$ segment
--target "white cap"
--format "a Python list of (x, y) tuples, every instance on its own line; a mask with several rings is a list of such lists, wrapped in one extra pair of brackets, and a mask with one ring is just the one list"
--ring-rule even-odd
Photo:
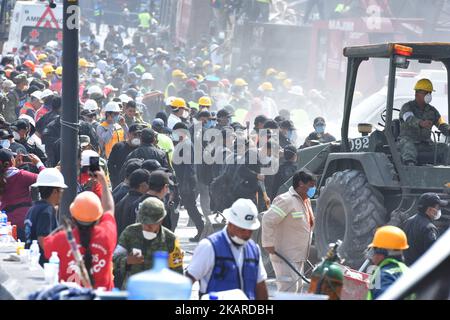
[(81, 167), (88, 166), (90, 165), (90, 158), (93, 157), (99, 157), (99, 154), (96, 152), (92, 150), (84, 150), (81, 155)]
[(41, 99), (47, 98), (47, 97), (55, 95), (54, 94), (54, 92), (53, 91), (49, 89), (45, 89), (42, 93), (41, 95)]
[(44, 186), (48, 187), (52, 187), (67, 188), (67, 186), (64, 181), (64, 177), (63, 176), (59, 170), (55, 168), (46, 168), (40, 172), (37, 178), (37, 181), (31, 186), (36, 187)]
[(88, 88), (87, 93), (88, 95), (97, 94), (103, 95), (103, 91), (99, 86), (93, 85)]
[(36, 98), (38, 100), (42, 101), (42, 91), (37, 90), (33, 92), (30, 96)]
[(92, 99), (87, 99), (83, 105), (82, 108), (84, 110), (94, 111), (99, 109), (96, 101)]
[(148, 73), (144, 73), (141, 78), (143, 80), (154, 80), (154, 78), (152, 74), (147, 72)]
[(99, 68), (94, 68), (92, 71), (92, 76), (100, 76), (102, 72), (101, 71)]
[(304, 91), (302, 87), (300, 86), (293, 86), (289, 92), (287, 93), (299, 96), (303, 96), (304, 95)]
[(111, 101), (107, 103), (104, 109), (104, 112), (121, 112), (121, 109), (118, 103), (114, 101)]
[(122, 103), (127, 103), (133, 99), (126, 94), (121, 94), (118, 98), (120, 99)]
[(26, 114), (20, 114), (18, 118), (19, 119), (26, 119), (30, 124), (31, 125), (34, 127), (36, 127), (35, 120), (30, 116)]
[(260, 223), (258, 219), (258, 212), (257, 208), (254, 203), (250, 199), (240, 199), (236, 200), (230, 208), (224, 210), (223, 213), (228, 222), (240, 228), (248, 230), (256, 230), (260, 227)]

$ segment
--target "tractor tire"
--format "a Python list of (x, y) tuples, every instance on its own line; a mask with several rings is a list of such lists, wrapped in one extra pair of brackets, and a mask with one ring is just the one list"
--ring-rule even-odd
[(387, 223), (389, 219), (385, 208), (383, 195), (376, 189), (370, 186), (364, 173), (357, 170), (346, 170), (341, 172), (337, 172), (327, 179), (325, 186), (321, 188), (320, 195), (317, 202), (316, 217), (316, 246), (318, 251), (319, 257), (324, 257), (328, 250), (329, 244), (341, 240), (342, 244), (339, 250), (340, 257), (345, 259), (344, 264), (354, 269), (358, 270), (365, 260), (364, 252), (370, 243), (377, 228)]

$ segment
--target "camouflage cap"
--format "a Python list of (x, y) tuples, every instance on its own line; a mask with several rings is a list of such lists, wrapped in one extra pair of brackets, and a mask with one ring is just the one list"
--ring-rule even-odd
[(163, 220), (166, 215), (166, 211), (163, 202), (157, 198), (153, 197), (149, 197), (139, 204), (137, 222), (143, 224), (154, 224), (158, 223)]

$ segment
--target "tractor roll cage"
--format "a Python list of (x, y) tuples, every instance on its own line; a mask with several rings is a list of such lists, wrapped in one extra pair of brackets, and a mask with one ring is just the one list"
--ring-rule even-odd
[[(386, 124), (385, 128), (391, 128), (392, 124), (394, 93), (395, 87), (396, 67), (395, 60), (396, 56), (403, 55), (409, 60), (417, 60), (420, 62), (429, 63), (433, 61), (442, 62), (447, 70), (447, 83), (450, 84), (450, 43), (389, 43), (387, 44), (371, 45), (350, 47), (344, 48), (343, 53), (348, 59), (345, 94), (343, 122), (341, 129), (342, 152), (350, 152), (350, 147), (348, 137), (348, 131), (352, 105), (358, 70), (361, 63), (372, 58), (382, 58), (390, 60), (388, 83), (388, 88), (386, 110)], [(394, 137), (391, 130), (385, 130), (385, 134), (393, 159), (394, 165), (402, 180), (403, 173), (400, 155), (396, 147)], [(399, 46), (410, 48), (413, 52), (398, 52)], [(448, 114), (450, 117), (450, 95), (447, 94), (448, 102)]]

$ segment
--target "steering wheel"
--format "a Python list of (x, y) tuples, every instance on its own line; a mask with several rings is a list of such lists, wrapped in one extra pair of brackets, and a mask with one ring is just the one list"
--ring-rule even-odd
[[(381, 127), (385, 127), (386, 122), (386, 118), (387, 108), (385, 108), (381, 114), (381, 116), (380, 116), (383, 123), (379, 122), (378, 121), (378, 125), (383, 126)], [(399, 112), (402, 110), (395, 108), (393, 108), (393, 111), (397, 111)]]

